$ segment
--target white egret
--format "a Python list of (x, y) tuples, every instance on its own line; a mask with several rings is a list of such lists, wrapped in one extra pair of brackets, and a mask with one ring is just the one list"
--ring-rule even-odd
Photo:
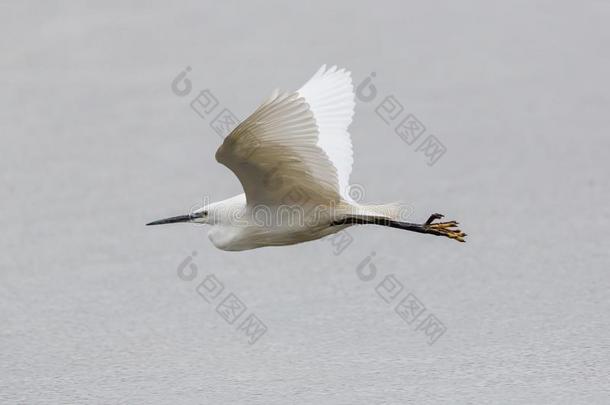
[(356, 224), (374, 224), (422, 233), (444, 236), (463, 242), (466, 235), (457, 228), (457, 222), (434, 222), (443, 216), (435, 213), (423, 224), (401, 222), (397, 204), (363, 205), (353, 200), (348, 193), (353, 160), (352, 143), (347, 130), (354, 113), (354, 95), (350, 72), (334, 67), (327, 69), (324, 64), (305, 85), (295, 92), (281, 92), (277, 90), (251, 115), (230, 133), (216, 152), (216, 160), (229, 168), (237, 176), (243, 187), (244, 193), (228, 199), (206, 205), (188, 214), (155, 221), (146, 225), (186, 222), (212, 225), (208, 237), (218, 249), (236, 251), (268, 246), (288, 245), (318, 239)]

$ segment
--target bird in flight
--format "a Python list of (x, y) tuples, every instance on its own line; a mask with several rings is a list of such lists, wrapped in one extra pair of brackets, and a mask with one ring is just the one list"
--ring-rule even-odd
[(325, 64), (296, 92), (275, 91), (262, 105), (226, 137), (216, 153), (216, 160), (226, 166), (236, 175), (245, 192), (229, 199), (206, 205), (187, 214), (151, 222), (146, 225), (154, 225), (186, 222), (211, 225), (208, 237), (217, 248), (230, 251), (239, 251), (268, 246), (289, 245), (318, 239), (355, 225), (373, 224), (427, 234), (443, 236), (462, 242), (466, 234), (459, 230), (455, 221), (438, 222), (442, 215), (433, 213), (426, 222), (419, 224), (400, 221), (399, 204), (364, 205), (353, 200), (349, 194), (349, 177), (352, 170), (353, 158), (352, 144), (348, 129), (354, 113), (354, 94), (350, 72), (334, 66), (327, 69)]

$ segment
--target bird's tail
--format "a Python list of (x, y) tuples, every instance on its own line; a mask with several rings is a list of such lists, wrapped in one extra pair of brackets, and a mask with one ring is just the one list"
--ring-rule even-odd
[(413, 212), (413, 207), (398, 201), (384, 204), (351, 205), (352, 210), (351, 214), (355, 215), (372, 216), (381, 217), (393, 220), (405, 221), (410, 217)]

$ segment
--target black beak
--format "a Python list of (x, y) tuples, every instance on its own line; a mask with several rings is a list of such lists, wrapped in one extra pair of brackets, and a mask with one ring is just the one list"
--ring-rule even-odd
[(182, 215), (154, 221), (147, 224), (145, 225), (157, 225), (174, 223), (185, 222), (189, 222), (193, 220), (194, 219), (201, 217), (201, 215), (199, 214), (191, 214), (187, 215)]

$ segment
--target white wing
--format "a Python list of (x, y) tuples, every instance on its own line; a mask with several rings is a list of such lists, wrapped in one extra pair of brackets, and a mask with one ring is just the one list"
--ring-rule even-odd
[(244, 189), (248, 205), (253, 206), (264, 204), (268, 205), (297, 204), (303, 205), (306, 201), (326, 205), (340, 200), (336, 170), (323, 150), (317, 145), (319, 137), (315, 119), (307, 104), (297, 93), (280, 93), (275, 91), (270, 98), (228, 135), (216, 153), (216, 159), (233, 171), (240, 181)]
[(328, 70), (324, 66), (296, 93), (281, 93), (277, 91), (227, 137), (216, 153), (216, 159), (234, 172), (242, 184), (249, 205), (267, 204), (272, 205), (311, 202), (318, 204), (328, 204), (345, 200), (350, 201), (347, 190), (353, 159), (351, 141), (347, 129), (353, 116), (354, 96), (349, 72), (332, 68)]
[(318, 129), (319, 135), (318, 145), (325, 151), (337, 171), (338, 190), (343, 199), (351, 201), (348, 193), (349, 181), (353, 163), (353, 155), (351, 137), (347, 130), (352, 120), (355, 105), (353, 87), (350, 72), (343, 69), (337, 70), (336, 65), (327, 70), (324, 64), (318, 71), (298, 92), (305, 99), (314, 115)]

